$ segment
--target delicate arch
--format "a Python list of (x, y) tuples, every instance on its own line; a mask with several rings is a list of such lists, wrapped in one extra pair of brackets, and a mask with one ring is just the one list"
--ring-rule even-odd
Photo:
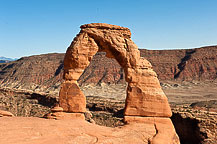
[(102, 51), (106, 52), (106, 56), (110, 58), (115, 58), (124, 70), (125, 74), (125, 78), (128, 83), (127, 92), (127, 96), (125, 105), (125, 109), (124, 116), (137, 116), (160, 117), (169, 117), (172, 115), (171, 110), (169, 106), (167, 98), (162, 90), (158, 79), (156, 74), (153, 70), (151, 64), (145, 59), (141, 57), (138, 48), (131, 39), (131, 34), (130, 29), (114, 25), (98, 23), (93, 23), (91, 24), (82, 25), (80, 33), (76, 36), (67, 51), (65, 55), (64, 62), (64, 81), (61, 86), (59, 103), (62, 108), (67, 112), (77, 112), (82, 113), (86, 111), (86, 99), (84, 95), (78, 86), (77, 81), (85, 69), (89, 64), (92, 58), (98, 51)]

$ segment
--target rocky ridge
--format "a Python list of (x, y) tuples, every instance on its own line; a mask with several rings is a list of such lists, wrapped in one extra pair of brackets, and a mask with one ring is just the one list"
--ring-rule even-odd
[[(202, 48), (179, 50), (150, 50), (140, 49), (141, 56), (145, 58), (150, 61), (153, 66), (154, 71), (156, 71), (158, 77), (161, 81), (166, 80), (186, 81), (199, 80), (199, 81), (210, 80), (211, 81), (216, 80), (217, 74), (217, 46), (211, 46)], [(58, 92), (60, 84), (62, 80), (63, 68), (63, 62), (64, 54), (52, 53), (54, 54), (35, 55), (37, 56), (24, 57), (16, 61), (8, 63), (0, 64), (0, 83), (1, 87), (6, 87), (24, 89), (29, 89), (37, 91), (54, 91)], [(105, 53), (101, 52), (95, 55), (91, 61), (90, 65), (86, 68), (84, 72), (78, 81), (80, 85), (95, 84), (107, 83), (108, 84), (125, 83), (124, 75), (123, 70), (120, 66), (115, 59), (106, 58)]]

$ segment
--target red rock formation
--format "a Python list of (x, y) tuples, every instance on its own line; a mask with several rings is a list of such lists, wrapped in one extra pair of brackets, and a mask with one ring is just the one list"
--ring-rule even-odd
[(86, 110), (86, 98), (85, 96), (80, 89), (76, 82), (66, 81), (62, 83), (62, 87), (60, 91), (60, 106), (65, 110), (63, 111), (72, 112), (85, 112)]
[(102, 51), (106, 52), (106, 56), (111, 58), (115, 58), (124, 70), (126, 75), (126, 80), (128, 83), (126, 105), (125, 111), (125, 115), (132, 116), (152, 116), (171, 117), (171, 111), (166, 97), (162, 90), (156, 74), (152, 69), (151, 64), (145, 59), (140, 57), (140, 53), (137, 47), (130, 38), (131, 34), (128, 28), (112, 25), (95, 23), (81, 26), (81, 30), (80, 32), (73, 41), (71, 45), (67, 50), (64, 60), (64, 78), (65, 82), (62, 84), (60, 92), (60, 106), (63, 107), (64, 111), (71, 112), (85, 112), (85, 97), (82, 93), (77, 84), (77, 81), (85, 69), (89, 64), (92, 58), (98, 51)]
[[(168, 103), (167, 98), (162, 90), (156, 74), (153, 70), (151, 64), (145, 59), (140, 57), (140, 53), (137, 47), (130, 38), (131, 38), (131, 31), (127, 28), (113, 25), (98, 23), (91, 23), (93, 24), (82, 25), (80, 33), (75, 38), (65, 54), (64, 63), (64, 76), (63, 74), (64, 81), (61, 86), (61, 89), (59, 95), (59, 103), (65, 112), (84, 113), (85, 111), (85, 105), (86, 99), (79, 87), (77, 81), (89, 64), (94, 55), (99, 51), (106, 52), (106, 56), (110, 58), (115, 58), (122, 68), (124, 69), (126, 82), (128, 82), (127, 95), (124, 116), (125, 114), (125, 122), (135, 122), (139, 120), (139, 122), (151, 123), (152, 125), (156, 125), (156, 130), (158, 133), (150, 139), (150, 143), (156, 144), (159, 143), (179, 143), (178, 137), (171, 121), (169, 118), (172, 114), (171, 110)], [(167, 134), (164, 133), (167, 129)], [(157, 118), (162, 117), (164, 118)]]

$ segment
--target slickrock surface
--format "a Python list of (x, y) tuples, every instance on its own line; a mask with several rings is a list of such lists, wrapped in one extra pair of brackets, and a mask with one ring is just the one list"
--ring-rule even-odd
[[(162, 144), (177, 143), (177, 139), (172, 139), (176, 141), (174, 143), (169, 137), (165, 137), (169, 131), (164, 131), (165, 133), (158, 133), (154, 124), (146, 123), (135, 123), (121, 127), (112, 128), (108, 127), (105, 127), (89, 123), (85, 121), (79, 120), (52, 120), (36, 118), (31, 117), (27, 118), (21, 117), (16, 117), (10, 118), (2, 117), (0, 120), (0, 137), (1, 143), (8, 144), (45, 144), (43, 143), (50, 144), (64, 143), (71, 144), (112, 144), (110, 143), (117, 144), (123, 143), (126, 144), (148, 144), (149, 140), (153, 144), (159, 144), (159, 142)], [(164, 139), (161, 138), (161, 141), (158, 141), (158, 135), (164, 137)], [(157, 143), (153, 140), (156, 139)]]
[(160, 144), (163, 143), (170, 143), (172, 144), (179, 143), (179, 139), (174, 128), (171, 120), (167, 118), (151, 117), (139, 117), (125, 116), (124, 119), (125, 122), (130, 123), (139, 123), (152, 124), (154, 125), (157, 132), (156, 135), (155, 135), (151, 138), (149, 140), (150, 143)]

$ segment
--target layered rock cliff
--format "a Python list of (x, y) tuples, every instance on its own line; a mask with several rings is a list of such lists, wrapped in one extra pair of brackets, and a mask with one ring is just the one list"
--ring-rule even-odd
[[(150, 50), (140, 49), (141, 56), (144, 57), (152, 63), (154, 71), (158, 74), (158, 78), (161, 80), (178, 80), (182, 81), (201, 80), (216, 80), (217, 76), (217, 46), (211, 46), (209, 47), (205, 47), (193, 49), (173, 50)], [(8, 63), (0, 64), (0, 84), (1, 86), (25, 89), (40, 90), (54, 90), (58, 88), (60, 84), (62, 79), (63, 67), (63, 62), (64, 54), (53, 53), (51, 54), (46, 54), (27, 57), (24, 57), (16, 61)], [(79, 83), (83, 85), (92, 83), (96, 84), (103, 83), (125, 83), (123, 70), (120, 66), (115, 59), (112, 59), (105, 57), (105, 53), (97, 53), (93, 58), (90, 64), (79, 79)]]
[(141, 55), (147, 59), (152, 63), (154, 69), (158, 75), (159, 79), (164, 80), (185, 80), (189, 81), (194, 80), (213, 80), (217, 78), (217, 46), (212, 46), (208, 47), (205, 47), (193, 49), (177, 50), (141, 50)]

